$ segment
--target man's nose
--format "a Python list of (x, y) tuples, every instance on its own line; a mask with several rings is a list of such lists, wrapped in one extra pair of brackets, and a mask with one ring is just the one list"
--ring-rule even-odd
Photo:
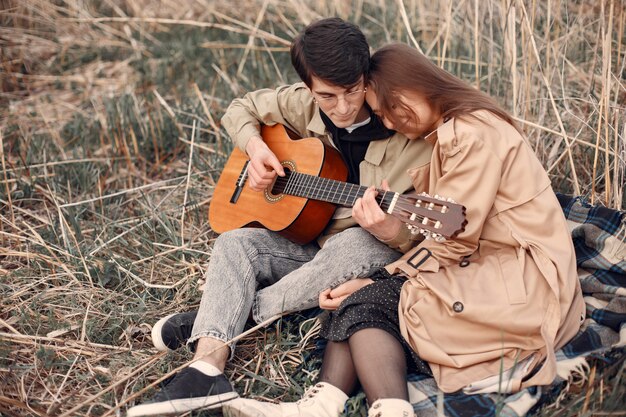
[(337, 103), (336, 107), (337, 109), (340, 113), (344, 113), (348, 111), (350, 106), (349, 101), (344, 97), (346, 96), (341, 96), (337, 97)]

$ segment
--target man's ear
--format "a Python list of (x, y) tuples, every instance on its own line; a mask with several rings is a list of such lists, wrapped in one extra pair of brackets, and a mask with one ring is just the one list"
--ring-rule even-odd
[(315, 97), (315, 96), (312, 91), (311, 86), (307, 85), (307, 88), (315, 104), (316, 102), (317, 104), (317, 101)]

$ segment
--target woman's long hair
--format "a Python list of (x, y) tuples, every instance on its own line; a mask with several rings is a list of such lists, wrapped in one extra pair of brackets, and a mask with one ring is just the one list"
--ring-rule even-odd
[(492, 98), (432, 63), (428, 58), (416, 50), (404, 44), (391, 44), (381, 48), (372, 55), (368, 80), (370, 86), (376, 94), (381, 112), (395, 123), (403, 123), (394, 116), (401, 108), (401, 113), (417, 118), (414, 112), (405, 104), (399, 100), (398, 93), (413, 92), (423, 95), (441, 114), (444, 119), (455, 117), (477, 117), (471, 113), (480, 110), (486, 110), (520, 130), (509, 114), (500, 107)]

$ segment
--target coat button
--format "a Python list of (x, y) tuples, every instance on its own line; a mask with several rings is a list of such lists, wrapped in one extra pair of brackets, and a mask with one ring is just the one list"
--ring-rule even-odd
[(458, 301), (454, 303), (452, 307), (455, 312), (458, 313), (462, 312), (464, 308), (464, 306), (460, 301), (459, 303)]

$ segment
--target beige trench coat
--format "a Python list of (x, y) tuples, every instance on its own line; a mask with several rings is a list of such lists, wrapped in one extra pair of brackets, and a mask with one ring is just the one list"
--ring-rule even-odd
[(574, 250), (563, 213), (551, 188), (549, 179), (534, 153), (515, 128), (487, 112), (476, 112), (486, 123), (471, 118), (453, 119), (442, 125), (424, 140), (434, 144), (431, 164), (410, 171), (416, 190), (452, 198), (467, 207), (467, 227), (456, 239), (438, 243), (427, 239), (387, 268), (391, 273), (402, 273), (409, 278), (402, 289), (399, 311), (402, 334), (423, 360), (429, 361), (438, 386), (445, 392), (452, 392), (511, 368), (526, 357), (534, 365), (544, 361), (539, 370), (528, 379), (512, 381), (514, 391), (527, 386), (552, 383), (556, 366), (554, 352), (576, 334), (584, 317), (585, 308), (577, 276)]
[[(233, 101), (222, 118), (222, 123), (233, 141), (244, 153), (248, 140), (254, 135), (259, 135), (261, 124), (272, 125), (281, 124), (302, 137), (316, 137), (329, 146), (334, 146), (319, 113), (319, 109), (304, 82), (273, 89), (264, 89), (248, 93), (244, 97)], [(360, 166), (360, 185), (371, 186), (379, 186), (384, 178), (388, 180), (391, 190), (402, 193), (412, 190), (413, 184), (407, 172), (415, 167), (424, 168), (430, 163), (433, 145), (425, 141), (413, 141), (400, 134), (396, 134), (387, 139), (372, 141)], [(418, 236), (411, 235), (407, 228), (401, 228), (400, 233), (391, 240), (383, 242), (392, 248), (404, 252), (415, 246)], [(332, 221), (318, 240), (321, 246), (330, 235), (358, 224), (351, 217)]]

